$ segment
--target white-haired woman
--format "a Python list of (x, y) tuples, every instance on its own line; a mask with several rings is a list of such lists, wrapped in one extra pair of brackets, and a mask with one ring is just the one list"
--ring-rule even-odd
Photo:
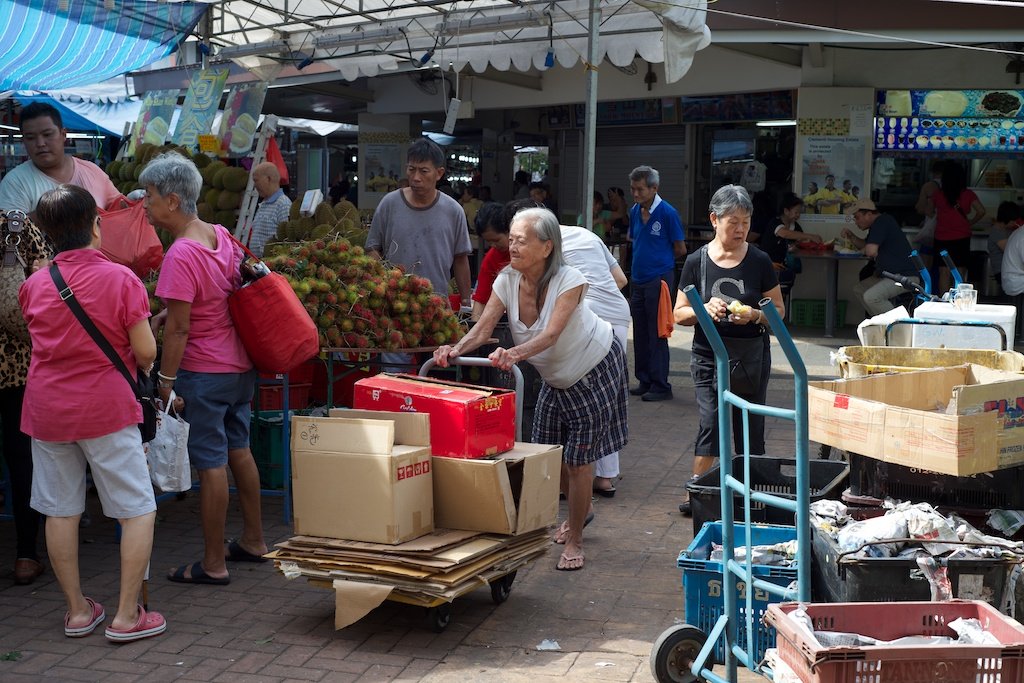
[[(739, 185), (727, 185), (719, 189), (711, 199), (709, 213), (715, 235), (711, 242), (686, 258), (678, 288), (694, 285), (700, 294), (707, 312), (714, 320), (730, 356), (730, 387), (733, 392), (755, 403), (764, 403), (771, 365), (769, 335), (758, 303), (766, 297), (772, 299), (780, 315), (784, 315), (784, 305), (776, 271), (769, 255), (746, 242), (750, 226), (753, 204), (746, 190)], [(710, 470), (719, 454), (717, 383), (714, 353), (702, 329), (698, 326), (694, 333), (690, 366), (700, 415), (699, 429), (694, 448), (693, 480)], [(750, 414), (750, 453), (764, 455), (764, 417)], [(684, 294), (676, 298), (675, 323), (690, 326), (698, 325), (696, 314)], [(742, 413), (735, 409), (732, 414), (734, 446), (742, 444)], [(685, 516), (690, 514), (689, 497), (678, 507)], [(727, 306), (737, 301), (743, 308), (731, 313)]]
[(534, 442), (563, 444), (563, 476), (568, 480), (568, 516), (553, 540), (565, 546), (556, 567), (560, 570), (580, 570), (584, 564), (581, 532), (593, 515), (591, 501), (594, 462), (625, 445), (628, 433), (627, 411), (628, 391), (624, 350), (607, 322), (603, 321), (583, 303), (588, 284), (581, 273), (563, 262), (561, 230), (557, 218), (545, 208), (523, 210), (514, 216), (509, 233), (510, 267), (500, 273), (480, 320), (466, 336), (453, 346), (440, 346), (433, 355), (438, 365), (445, 367), (451, 359), (471, 351), (486, 342), (499, 319), (507, 310), (511, 334), (516, 345), (508, 349), (500, 347), (489, 355), (492, 364), (506, 371), (519, 361), (528, 360), (544, 379), (535, 414), (532, 436)]
[[(200, 513), (205, 545), (203, 558), (171, 570), (167, 579), (181, 583), (225, 585), (231, 582), (225, 561), (261, 562), (266, 549), (261, 522), (259, 474), (249, 446), (250, 405), (257, 375), (229, 316), (227, 298), (241, 285), (240, 264), (243, 254), (224, 227), (208, 223), (197, 217), (197, 203), (203, 179), (193, 162), (176, 153), (164, 153), (149, 163), (139, 178), (146, 190), (145, 209), (151, 224), (169, 231), (175, 239), (163, 261), (156, 293), (166, 304), (166, 320), (158, 380), (159, 395), (166, 403), (172, 388), (185, 399), (185, 418), (190, 424), (188, 448), (191, 463), (198, 472), (200, 483)], [(224, 548), (225, 527), (229, 496), (227, 470), (229, 466), (237, 489), (243, 524), (241, 536)]]

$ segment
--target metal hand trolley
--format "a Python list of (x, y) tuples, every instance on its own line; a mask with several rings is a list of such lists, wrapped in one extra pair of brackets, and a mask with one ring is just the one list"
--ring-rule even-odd
[[(451, 619), (451, 601), (443, 597), (426, 596), (421, 593), (408, 592), (395, 588), (387, 598), (388, 601), (422, 607), (426, 609), (426, 626), (438, 634), (446, 629)], [(478, 578), (489, 586), (492, 600), (497, 605), (504, 603), (508, 598), (518, 570), (537, 557), (528, 558), (495, 564), (481, 571)], [(518, 366), (512, 366), (512, 372), (516, 385), (516, 440), (521, 442), (521, 415), (523, 396), (523, 375)], [(492, 367), (488, 358), (461, 357), (451, 360), (451, 365)], [(418, 371), (419, 376), (427, 376), (436, 364), (432, 358), (425, 361)], [(332, 589), (334, 583), (328, 580), (308, 578), (310, 584)], [(453, 597), (460, 597), (478, 588), (480, 583), (467, 586)]]
[[(691, 285), (683, 290), (697, 316), (697, 320), (714, 350), (717, 375), (719, 449), (721, 478), (722, 535), (722, 591), (724, 611), (708, 634), (689, 624), (679, 624), (665, 630), (655, 643), (651, 653), (652, 674), (659, 683), (688, 683), (707, 680), (716, 683), (737, 683), (738, 662), (752, 671), (770, 678), (771, 672), (762, 668), (755, 656), (754, 594), (757, 589), (789, 600), (810, 601), (810, 563), (811, 559), (809, 511), (810, 495), (808, 428), (808, 378), (806, 368), (792, 338), (771, 299), (764, 298), (759, 305), (792, 367), (795, 390), (794, 408), (788, 409), (752, 403), (731, 392), (729, 385), (729, 357), (723, 342), (696, 289)], [(761, 415), (793, 421), (795, 430), (796, 498), (792, 500), (750, 489), (749, 414)], [(751, 549), (751, 502), (795, 512), (796, 518), (797, 558), (797, 591), (756, 578)], [(742, 411), (744, 438), (743, 450), (744, 480), (735, 479), (732, 470), (732, 443), (731, 408)], [(744, 526), (746, 555), (742, 562), (735, 560), (733, 493), (742, 495), (745, 514)], [(738, 644), (737, 625), (741, 618), (737, 595), (739, 581), (746, 584), (746, 648)], [(714, 648), (720, 639), (724, 642), (725, 678), (712, 672)]]

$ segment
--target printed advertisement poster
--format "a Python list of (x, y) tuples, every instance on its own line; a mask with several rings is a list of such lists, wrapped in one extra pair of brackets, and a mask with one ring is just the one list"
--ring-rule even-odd
[(198, 136), (211, 133), (215, 117), (219, 107), (221, 95), (228, 76), (228, 68), (206, 69), (196, 73), (190, 84), (178, 123), (174, 132), (173, 143), (193, 150), (198, 147)]
[(361, 153), (365, 155), (364, 188), (367, 192), (385, 193), (397, 189), (399, 181), (405, 175), (402, 163), (402, 145), (389, 143), (373, 143), (361, 145)]
[(180, 91), (176, 89), (152, 91), (144, 96), (139, 114), (127, 152), (127, 156), (134, 157), (137, 146), (144, 143), (160, 146), (166, 142), (170, 130), (170, 126)]
[(230, 88), (220, 125), (221, 156), (245, 156), (251, 152), (268, 86), (267, 81), (235, 85)]
[[(809, 214), (819, 200), (826, 200), (816, 207), (817, 213), (840, 214), (842, 205), (851, 201), (850, 196), (868, 197), (869, 193), (867, 163), (870, 138), (858, 136), (807, 136), (801, 138), (801, 187), (799, 192), (805, 199)], [(833, 203), (838, 195), (848, 195), (840, 198), (840, 203)], [(831, 188), (828, 177), (832, 175)]]

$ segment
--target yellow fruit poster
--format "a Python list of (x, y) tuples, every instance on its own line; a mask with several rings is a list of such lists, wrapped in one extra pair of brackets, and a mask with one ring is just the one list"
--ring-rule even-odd
[(198, 144), (198, 137), (212, 132), (213, 124), (228, 75), (228, 68), (223, 67), (201, 70), (194, 75), (190, 84), (179, 121), (175, 128), (172, 143), (196, 150)]
[(153, 91), (149, 92), (144, 96), (137, 121), (130, 140), (127, 156), (134, 157), (138, 146), (144, 143), (148, 143), (158, 147), (165, 143), (170, 131), (170, 126), (180, 91), (174, 89)]
[(221, 156), (239, 157), (248, 155), (252, 150), (259, 119), (267, 92), (268, 82), (237, 84), (230, 88), (222, 117), (220, 122), (219, 135), (221, 146)]

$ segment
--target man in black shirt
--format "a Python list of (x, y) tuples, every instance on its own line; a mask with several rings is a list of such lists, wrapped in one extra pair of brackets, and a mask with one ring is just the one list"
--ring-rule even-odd
[(919, 281), (919, 276), (910, 258), (911, 246), (895, 219), (890, 215), (880, 213), (871, 199), (860, 198), (846, 210), (847, 215), (852, 215), (857, 228), (868, 233), (866, 238), (860, 238), (847, 228), (843, 228), (842, 235), (848, 238), (871, 259), (875, 261), (875, 275), (863, 280), (853, 287), (853, 292), (869, 316), (879, 315), (895, 307), (889, 300), (907, 291), (894, 281), (880, 276), (882, 270), (907, 276)]

